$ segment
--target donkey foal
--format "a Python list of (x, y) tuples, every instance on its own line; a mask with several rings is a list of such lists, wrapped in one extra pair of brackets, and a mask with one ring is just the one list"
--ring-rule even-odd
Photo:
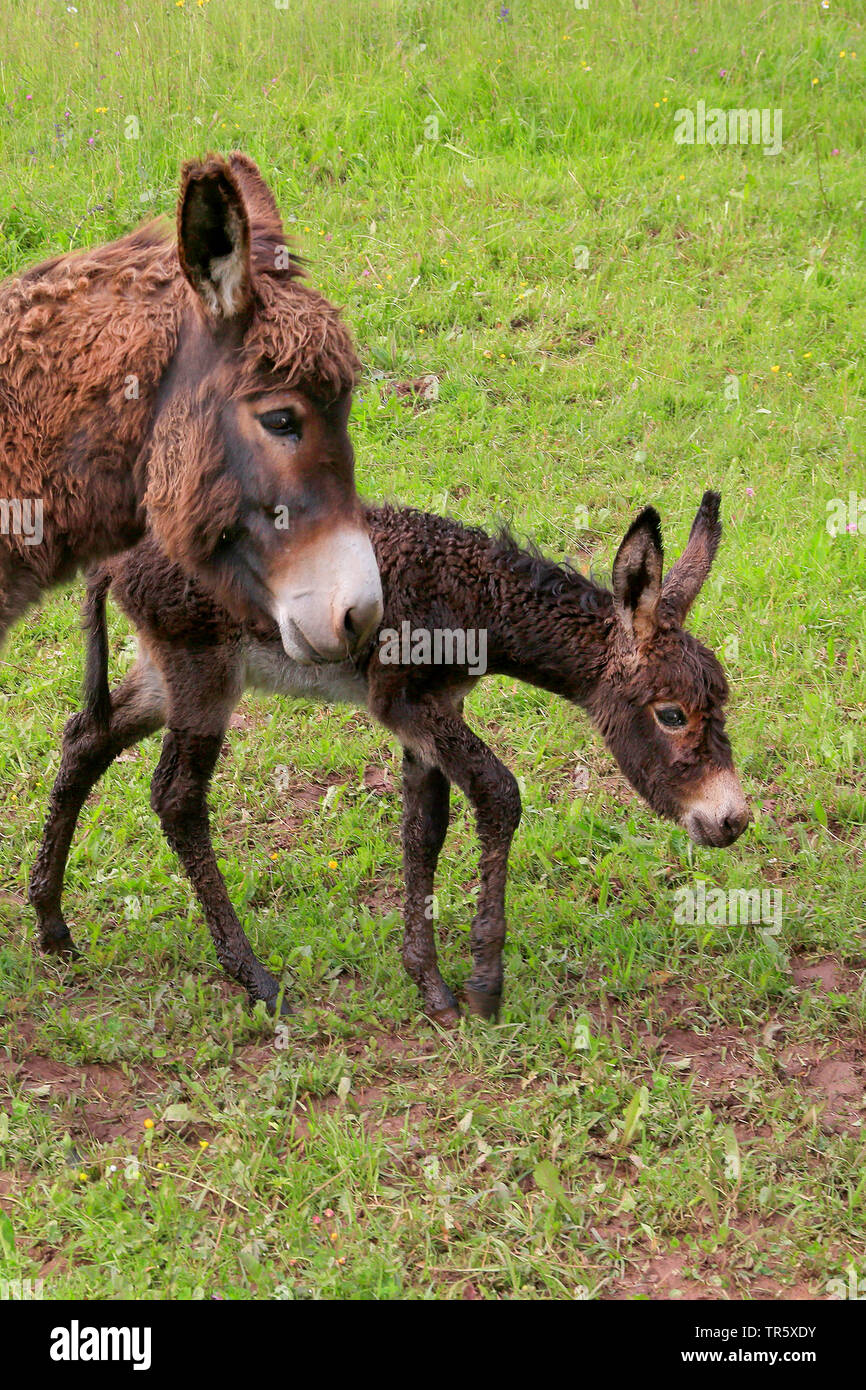
[[(434, 666), (388, 661), (383, 644), (369, 646), (353, 663), (302, 666), (290, 659), (274, 633), (265, 638), (237, 624), (148, 540), (102, 568), (89, 586), (89, 707), (70, 721), (31, 890), (43, 943), (68, 930), (60, 909), (65, 865), (77, 818), (92, 785), (122, 750), (163, 725), (168, 725), (151, 801), (197, 892), (225, 970), (273, 1008), (279, 985), (257, 961), (231, 904), (211, 844), (205, 795), (233, 709), (247, 686), (328, 701), (349, 701), (368, 708), (403, 745), (404, 962), (429, 1014), (443, 1025), (457, 1021), (458, 1003), (438, 971), (433, 923), (427, 913), (437, 862), (447, 832), (451, 783), (462, 789), (473, 807), (481, 846), (480, 889), (471, 935), (473, 970), (463, 995), (471, 1011), (493, 1016), (501, 1003), (507, 857), (522, 811), (516, 779), (463, 720), (463, 698), (480, 678), (464, 660)], [(411, 510), (367, 509), (367, 521), (383, 584), (385, 630), (487, 632), (487, 672), (528, 681), (585, 707), (631, 784), (659, 814), (682, 823), (697, 844), (729, 845), (750, 819), (724, 727), (725, 678), (716, 657), (682, 628), (686, 615), (710, 569), (721, 535), (718, 494), (705, 493), (685, 550), (662, 583), (662, 546), (658, 513), (647, 507), (630, 527), (615, 558), (612, 593), (564, 566), (453, 521)], [(140, 633), (139, 660), (120, 686), (108, 696), (105, 600), (109, 587)]]

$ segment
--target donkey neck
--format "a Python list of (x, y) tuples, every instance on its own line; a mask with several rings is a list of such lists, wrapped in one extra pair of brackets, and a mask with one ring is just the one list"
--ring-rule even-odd
[(189, 298), (173, 245), (159, 226), (148, 226), (107, 245), (46, 262), (0, 288), (0, 401), (14, 401), (14, 410), (0, 411), (0, 497), (45, 496), (51, 503), (42, 544), (16, 557), (21, 567), (38, 572), (42, 586), (70, 577), (80, 566), (136, 542), (145, 526), (146, 448), (160, 388), (175, 354)]
[[(104, 454), (128, 466), (129, 454), (141, 441), (159, 385), (175, 353), (188, 298), (174, 247), (159, 224), (150, 224), (110, 244), (55, 258), (0, 287), (0, 327), (4, 343), (0, 353), (0, 388), (15, 401), (19, 418), (39, 424), (41, 466), (56, 469), (60, 486), (66, 473), (78, 471), (79, 455), (99, 460)], [(31, 448), (28, 432), (21, 441), (13, 434), (8, 446), (18, 455)], [(56, 387), (49, 412), (45, 400), (52, 384)], [(41, 365), (48, 360), (53, 365), (50, 374)]]
[(386, 594), (385, 623), (392, 632), (406, 625), (415, 630), (451, 629), (484, 636), (486, 672), (513, 677), (583, 704), (591, 697), (606, 658), (613, 615), (611, 595), (586, 577), (518, 546), (509, 537), (493, 538), (484, 532), (435, 515), (386, 507), (368, 510), (368, 519)]
[(488, 606), (488, 669), (493, 673), (507, 675), (584, 705), (591, 698), (606, 660), (613, 613), (611, 595), (583, 575), (515, 546), (499, 544), (490, 560), (495, 598)]

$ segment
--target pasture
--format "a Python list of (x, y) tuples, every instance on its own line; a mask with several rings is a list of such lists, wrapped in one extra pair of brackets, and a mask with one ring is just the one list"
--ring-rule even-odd
[[(247, 695), (213, 785), (212, 820), (222, 868), (257, 955), (288, 982), (294, 1015), (279, 1026), (224, 979), (193, 895), (148, 805), (158, 739), (116, 763), (84, 811), (70, 862), (66, 907), (83, 959), (69, 966), (37, 956), (26, 890), (66, 718), (76, 708), (83, 665), (79, 582), (55, 593), (10, 633), (0, 663), (0, 1278), (42, 1280), (45, 1298), (828, 1298), (836, 1280), (866, 1279), (866, 994), (866, 649), (866, 258), (863, 174), (866, 30), (860, 5), (745, 0), (474, 3), (470, 0), (288, 0), (146, 0), (6, 3), (0, 73), (0, 272), (4, 278), (56, 253), (114, 238), (157, 212), (173, 218), (179, 164), (210, 149), (248, 151), (271, 184), (316, 286), (344, 308), (366, 368), (352, 414), (360, 491), (531, 537), (548, 553), (606, 577), (624, 528), (647, 502), (659, 507), (669, 556), (678, 555), (705, 487), (722, 492), (723, 547), (688, 625), (724, 662), (732, 689), (728, 727), (755, 821), (730, 850), (697, 848), (637, 800), (582, 713), (531, 687), (489, 680), (467, 703), (468, 720), (520, 778), (524, 809), (511, 857), (505, 1005), (497, 1023), (468, 1018), (452, 1033), (426, 1023), (400, 961), (399, 761), (394, 743), (361, 712)], [(453, 987), (467, 977), (477, 838), (458, 793), (436, 888), (442, 972)], [(675, 142), (675, 111), (710, 108), (782, 111), (782, 145)], [(116, 681), (135, 656), (128, 628), (111, 610), (111, 676)], [(737, 890), (764, 896), (755, 922)], [(434, 378), (422, 399), (394, 388)]]

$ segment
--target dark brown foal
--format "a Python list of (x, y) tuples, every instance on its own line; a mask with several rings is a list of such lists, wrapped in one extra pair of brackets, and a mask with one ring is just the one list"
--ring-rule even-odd
[[(43, 945), (68, 947), (70, 939), (61, 908), (63, 876), (74, 824), (91, 787), (121, 750), (165, 724), (168, 728), (153, 785), (153, 805), (199, 896), (224, 969), (273, 1009), (280, 985), (255, 958), (225, 889), (211, 844), (205, 795), (233, 709), (247, 686), (328, 701), (349, 701), (368, 708), (403, 744), (405, 923), (403, 959), (430, 1016), (446, 1025), (458, 1019), (458, 1003), (438, 970), (432, 909), (434, 875), (448, 826), (451, 783), (460, 787), (473, 807), (480, 841), (480, 888), (471, 934), (473, 969), (463, 995), (470, 1011), (495, 1015), (502, 996), (508, 854), (522, 811), (516, 779), (463, 720), (463, 699), (484, 674), (502, 674), (543, 687), (585, 708), (631, 783), (660, 815), (679, 821), (698, 844), (728, 845), (739, 836), (749, 819), (724, 726), (725, 679), (716, 657), (682, 628), (686, 614), (709, 571), (721, 535), (718, 495), (706, 493), (685, 550), (663, 583), (659, 516), (648, 507), (630, 527), (614, 562), (612, 593), (566, 567), (443, 518), (408, 510), (368, 509), (367, 519), (383, 586), (385, 612), (380, 637), (353, 662), (312, 665), (294, 662), (278, 639), (239, 625), (167, 559), (152, 538), (103, 568), (90, 585), (87, 620), (89, 631), (88, 708), (70, 721), (31, 891)], [(108, 696), (105, 598), (109, 587), (140, 633), (139, 659), (128, 677)]]

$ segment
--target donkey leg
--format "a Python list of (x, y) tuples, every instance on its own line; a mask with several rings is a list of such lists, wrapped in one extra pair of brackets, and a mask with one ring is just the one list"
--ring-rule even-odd
[(505, 899), (510, 845), (520, 820), (521, 808), (519, 788), (513, 775), (491, 754), (491, 762), (475, 810), (482, 850), (480, 861), (480, 886), (476, 912), (471, 928), (470, 941), (473, 960), (473, 971), (464, 991), (466, 1003), (471, 1012), (490, 1018), (497, 1016), (501, 1003), (503, 980), (502, 954), (506, 931)]
[(510, 843), (520, 821), (521, 805), (516, 779), (464, 722), (449, 702), (433, 696), (410, 701), (404, 698), (371, 702), (371, 709), (424, 763), (437, 766), (447, 779), (462, 789), (473, 807), (481, 848), (480, 869), (481, 883), (471, 933), (473, 970), (464, 994), (470, 1011), (490, 1018), (496, 1015), (501, 1003), (503, 975), (502, 952), (506, 931), (505, 894)]
[[(199, 899), (215, 944), (217, 957), (224, 970), (246, 988), (252, 1002), (263, 1000), (271, 1012), (275, 1012), (281, 985), (257, 959), (232, 905), (216, 859), (211, 838), (207, 802), (207, 789), (223, 743), (224, 731), (199, 733), (188, 729), (170, 728), (165, 737), (161, 758), (153, 779), (151, 801), (170, 845), (180, 859)], [(283, 999), (280, 1013), (287, 1014), (291, 1011)]]
[(29, 898), (36, 911), (40, 945), (45, 950), (72, 954), (76, 951), (60, 905), (70, 847), (81, 809), (94, 786), (120, 752), (161, 727), (164, 720), (164, 708), (160, 692), (137, 665), (111, 695), (110, 721), (107, 728), (85, 711), (75, 715), (68, 721), (64, 731), (61, 765), (53, 786), (40, 848), (30, 876)]
[(469, 1011), (486, 1018), (496, 1018), (501, 1005), (503, 982), (503, 949), (506, 932), (506, 914), (505, 903), (510, 847), (521, 817), (521, 802), (518, 784), (512, 773), (472, 731), (462, 724), (464, 754), (461, 787), (472, 805), (481, 847), (479, 870), (480, 883), (470, 938), (473, 967), (470, 978), (462, 993)]
[(452, 1026), (459, 1021), (459, 1011), (455, 997), (445, 983), (438, 969), (433, 918), (431, 908), (435, 870), (448, 828), (451, 784), (439, 768), (425, 765), (409, 749), (404, 749), (403, 766), (403, 817), (402, 832), (405, 893), (403, 959), (404, 966), (421, 993), (425, 1010), (433, 1020), (443, 1026)]
[[(25, 566), (17, 554), (4, 547), (0, 552), (0, 649), (8, 631), (31, 606), (38, 602), (43, 587), (35, 573)], [(4, 539), (0, 536), (0, 548)]]

